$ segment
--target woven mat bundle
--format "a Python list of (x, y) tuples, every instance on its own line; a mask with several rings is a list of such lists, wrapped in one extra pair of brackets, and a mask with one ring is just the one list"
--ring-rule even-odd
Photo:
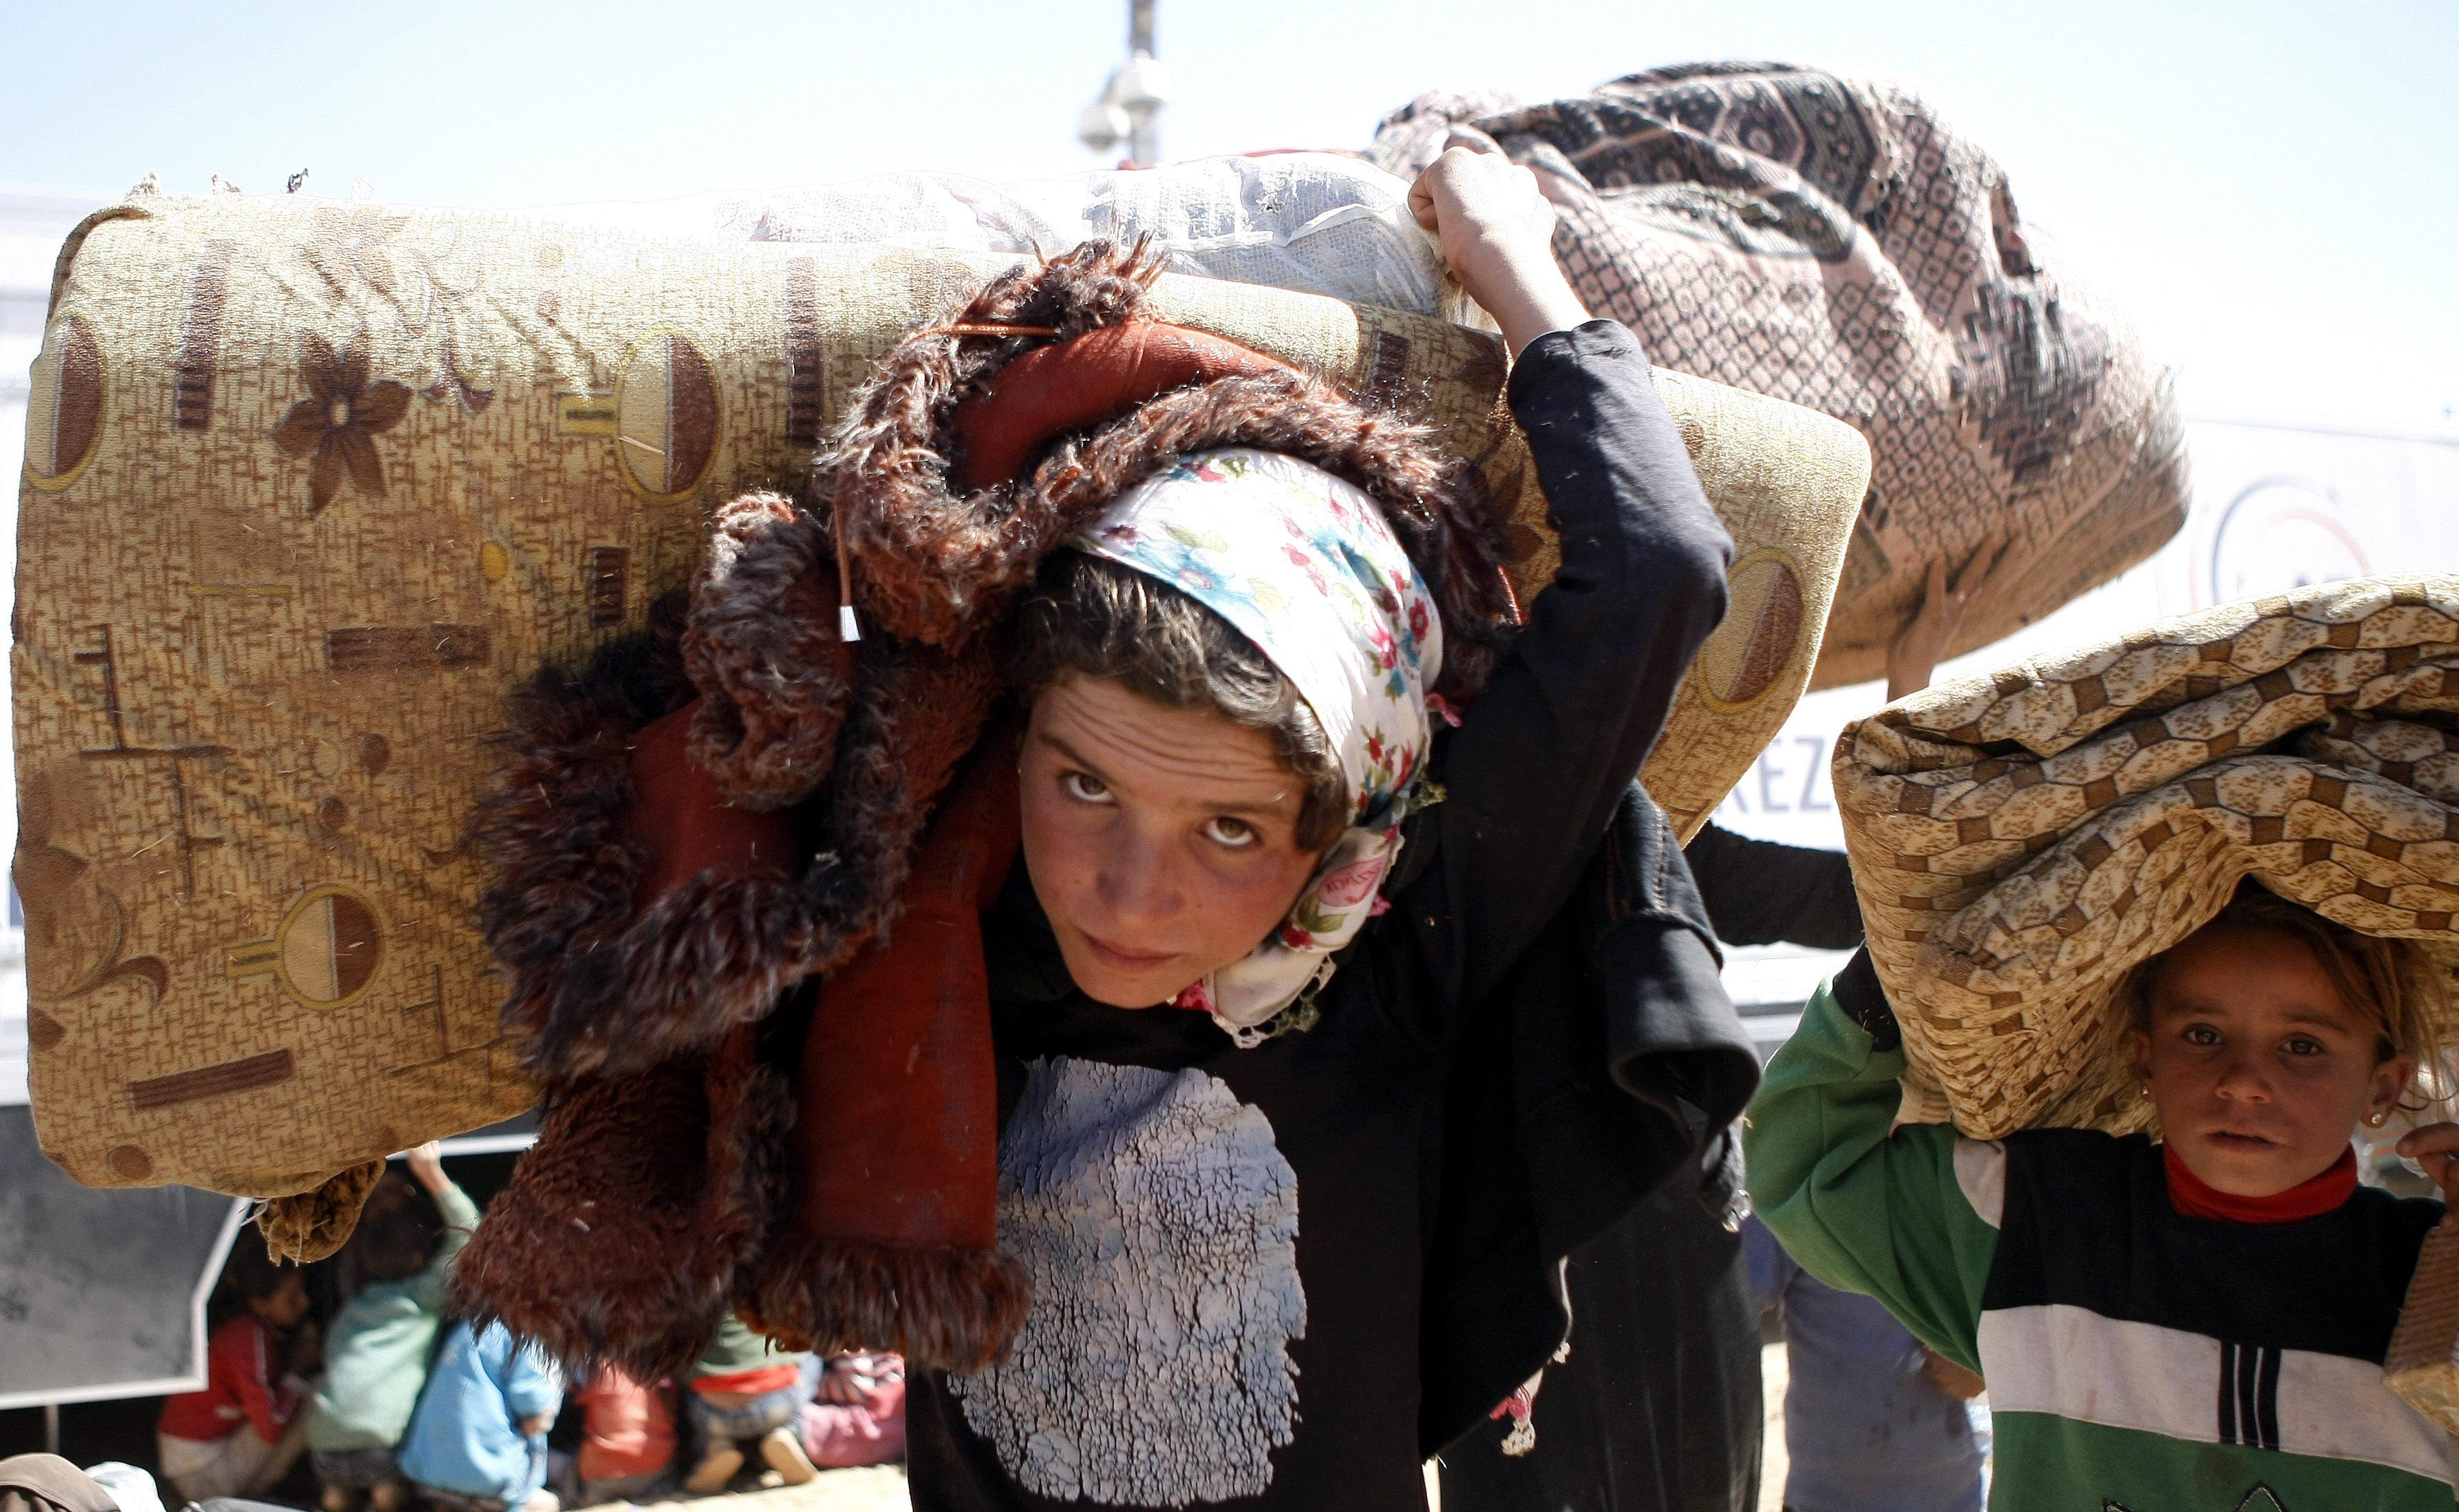
[(1902, 1022), (1911, 1081), (1936, 1088), (1960, 1130), (1982, 1139), (2040, 1125), (2085, 1125), (2122, 1133), (2151, 1126), (2112, 996), (2131, 967), (2179, 941), (2218, 913), (2242, 876), (2367, 934), (2419, 938), (2447, 968), (2459, 962), (2459, 576), (2343, 581), (2186, 615), (2118, 639), (1926, 689), (1845, 729), (1833, 773), (1873, 960)]

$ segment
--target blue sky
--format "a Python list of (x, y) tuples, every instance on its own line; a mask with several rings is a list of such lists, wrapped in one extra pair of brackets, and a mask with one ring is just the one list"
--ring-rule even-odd
[[(2459, 389), (2459, 7), (2447, 0), (2346, 0), (2341, 5), (2077, 0), (2050, 7), (1886, 0), (1729, 0), (1711, 6), (1558, 0), (1161, 0), (1160, 50), (1181, 83), (1164, 145), (1173, 155), (1363, 142), (1378, 115), (1429, 87), (1496, 87), (1545, 98), (1651, 65), (1707, 58), (1771, 57), (1888, 75), (1920, 87), (2008, 165), (2020, 206), (2181, 366), (2193, 404), (2438, 426)], [(0, 0), (0, 54), (17, 61), (0, 91), (0, 183), (110, 193), (155, 170), (171, 189), (201, 189), (212, 172), (260, 191), (308, 166), (315, 190), (342, 194), (358, 178), (388, 199), (478, 205), (570, 201), (829, 181), (903, 166), (1012, 177), (1096, 166), (1072, 138), (1073, 121), (1123, 48), (1124, 0), (806, 0), (805, 4), (469, 3), (131, 3)]]

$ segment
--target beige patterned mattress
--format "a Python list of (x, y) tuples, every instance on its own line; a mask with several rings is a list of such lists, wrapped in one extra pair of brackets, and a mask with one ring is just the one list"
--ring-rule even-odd
[[(470, 914), (481, 879), (463, 843), (466, 812), (491, 767), (502, 697), (544, 662), (572, 661), (644, 624), (649, 603), (691, 579), (710, 509), (741, 489), (799, 486), (809, 455), (876, 357), (909, 323), (953, 306), (997, 263), (873, 248), (670, 242), (520, 217), (263, 197), (140, 195), (90, 220), (63, 249), (33, 383), (21, 505), (13, 670), (34, 1109), (44, 1148), (75, 1178), (97, 1186), (183, 1182), (237, 1194), (289, 1194), (388, 1151), (519, 1113), (534, 1096), (495, 1021), (500, 989)], [(1808, 680), (1870, 462), (1860, 435), (1815, 411), (1671, 373), (1659, 378), (1711, 494), (1739, 540), (1734, 612), (1701, 659), (1646, 781), (1686, 830), (1705, 816), (1777, 727)], [(1545, 582), (1556, 560), (1524, 445), (1497, 403), (1505, 365), (1493, 338), (1432, 319), (1267, 288), (1171, 277), (1156, 292), (1163, 317), (1217, 331), (1423, 414), (1485, 472), (1513, 516), (1523, 594)]]

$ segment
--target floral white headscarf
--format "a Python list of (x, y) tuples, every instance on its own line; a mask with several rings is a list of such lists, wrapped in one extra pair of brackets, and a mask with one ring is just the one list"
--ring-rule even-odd
[(1440, 674), (1441, 625), (1432, 596), (1372, 499), (1359, 489), (1307, 462), (1280, 453), (1234, 448), (1191, 455), (1124, 494), (1074, 545), (1169, 583), (1217, 613), (1256, 645), (1309, 704), (1337, 758), (1352, 799), (1347, 830), (1326, 853), (1281, 929), (1251, 954), (1189, 987), (1178, 1002), (1207, 1011), (1243, 1045), (1268, 1039), (1267, 1024), (1330, 979), (1336, 953), (1381, 909), (1380, 889), (1401, 844), (1400, 825), (1418, 800), (1431, 736), (1428, 689)]

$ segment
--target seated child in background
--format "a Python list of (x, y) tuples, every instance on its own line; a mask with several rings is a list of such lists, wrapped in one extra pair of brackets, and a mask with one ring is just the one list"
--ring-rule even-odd
[[(1753, 1199), (1786, 1250), (1823, 1281), (1874, 1294), (1933, 1349), (1986, 1376), (1996, 1428), (1993, 1509), (2091, 1507), (2177, 1512), (2449, 1511), (2454, 1496), (2450, 1439), (2385, 1387), (2381, 1365), (2425, 1236), (2445, 1205), (2358, 1187), (2350, 1137), (2360, 1121), (2378, 1125), (2411, 1093), (2417, 1066), (2433, 1064), (2440, 979), (2413, 943), (2360, 935), (2248, 882), (2212, 923), (2130, 975), (2118, 999), (2133, 1015), (2134, 1055), (2165, 1140), (2058, 1127), (1977, 1143), (1937, 1124), (1893, 1128), (1903, 1060), (1897, 1022), (1865, 954), (1816, 996), (1751, 1109), (1747, 1151)], [(2401, 1142), (2449, 1191), (2459, 1124), (2420, 1127)]]
[(410, 1422), (438, 1333), (450, 1267), (475, 1227), (479, 1213), (471, 1200), (442, 1170), (438, 1145), (431, 1143), (407, 1153), (406, 1164), (415, 1185), (389, 1171), (372, 1192), (350, 1245), (362, 1289), (334, 1320), (326, 1352), (326, 1369), (307, 1406), (306, 1442), (322, 1484), (325, 1512), (346, 1512), (363, 1490), (377, 1512), (392, 1512), (402, 1502), (397, 1452)]
[(400, 1471), (448, 1512), (557, 1512), (557, 1499), (544, 1488), (549, 1468), (546, 1434), (561, 1404), (561, 1379), (556, 1365), (534, 1348), (518, 1344), (501, 1324), (490, 1324), (481, 1332), (466, 1321), (454, 1323), (431, 1372), (399, 1455)]
[(886, 1463), (902, 1460), (905, 1452), (905, 1364), (901, 1354), (845, 1354), (806, 1362), (805, 1373), (812, 1399), (805, 1413), (804, 1440), (809, 1458), (816, 1467), (840, 1468)]
[(218, 1284), (215, 1311), (221, 1317), (209, 1334), (206, 1386), (167, 1398), (157, 1424), (161, 1469), (185, 1501), (262, 1495), (281, 1480), (304, 1447), (303, 1373), (314, 1370), (315, 1329), (305, 1322), (310, 1303), (301, 1271), (271, 1260), (263, 1245), (243, 1234)]
[(808, 1483), (815, 1473), (802, 1441), (802, 1353), (781, 1351), (728, 1313), (702, 1359), (694, 1367), (687, 1396), (689, 1417), (702, 1440), (701, 1459), (683, 1483), (689, 1495), (704, 1496), (722, 1491), (746, 1463), (745, 1443), (755, 1442), (762, 1460), (789, 1484)]
[(577, 1457), (585, 1502), (640, 1502), (663, 1488), (676, 1455), (677, 1439), (671, 1384), (663, 1379), (645, 1386), (616, 1366), (601, 1364), (594, 1370), (578, 1395), (583, 1417), (583, 1439)]

